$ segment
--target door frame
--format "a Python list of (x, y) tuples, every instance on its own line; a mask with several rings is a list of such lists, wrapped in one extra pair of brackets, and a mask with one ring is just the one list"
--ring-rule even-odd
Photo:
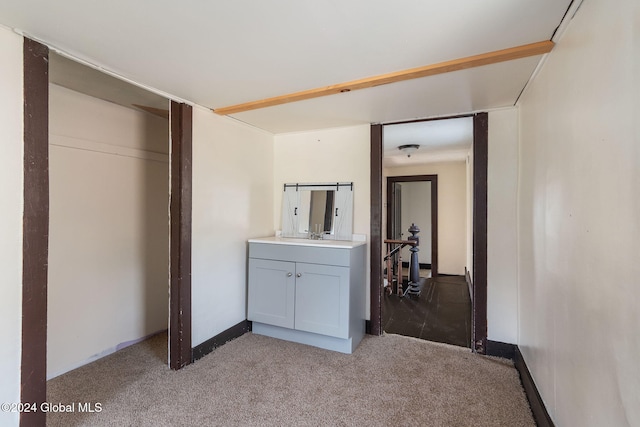
[[(47, 287), (49, 216), (49, 158), (48, 154), (49, 82), (48, 70), (49, 47), (24, 36), (23, 45), (24, 111), (24, 175), (22, 319), (20, 386), (20, 401), (39, 404), (46, 402), (47, 323)], [(172, 369), (178, 369), (192, 362), (191, 331), (191, 245), (192, 107), (172, 102), (170, 115), (172, 148), (170, 156), (171, 173), (170, 206), (170, 308), (169, 312), (170, 334), (169, 358)], [(20, 425), (46, 425), (46, 413), (38, 411), (20, 413)]]
[[(473, 214), (472, 227), (473, 239), (472, 310), (472, 351), (482, 354), (486, 354), (487, 332), (487, 184), (488, 150), (488, 113), (482, 112), (472, 114), (390, 123), (385, 125), (467, 117), (473, 117)], [(370, 193), (371, 211), (370, 234), (370, 320), (366, 331), (374, 336), (383, 334), (382, 321), (382, 249), (382, 193), (383, 177), (382, 170), (383, 148), (383, 124), (372, 124), (370, 135)]]
[(431, 265), (431, 273), (432, 277), (438, 277), (438, 192), (437, 175), (409, 175), (407, 176), (387, 176), (387, 183), (387, 238), (391, 239), (390, 235), (392, 210), (394, 201), (393, 202), (391, 193), (393, 184), (400, 182), (431, 182), (431, 252), (432, 256)]

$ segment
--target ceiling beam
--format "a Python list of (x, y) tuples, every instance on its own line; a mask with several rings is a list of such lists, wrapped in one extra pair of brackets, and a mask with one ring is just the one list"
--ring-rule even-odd
[(217, 108), (212, 111), (220, 115), (227, 115), (314, 98), (368, 88), (413, 79), (461, 70), (481, 66), (548, 53), (552, 50), (555, 42), (549, 41), (539, 42), (462, 58), (430, 65), (399, 71), (342, 83), (254, 101), (221, 108)]

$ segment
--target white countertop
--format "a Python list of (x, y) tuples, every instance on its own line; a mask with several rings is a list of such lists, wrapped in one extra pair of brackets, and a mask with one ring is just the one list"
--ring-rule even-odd
[(341, 248), (350, 249), (367, 243), (364, 241), (352, 241), (330, 240), (317, 240), (297, 238), (289, 238), (273, 236), (269, 237), (257, 238), (247, 240), (250, 243), (260, 243), (273, 244), (288, 245), (311, 246), (318, 247)]

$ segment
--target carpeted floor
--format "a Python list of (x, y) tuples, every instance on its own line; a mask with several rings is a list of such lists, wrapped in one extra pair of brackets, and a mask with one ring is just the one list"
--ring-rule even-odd
[[(73, 413), (49, 413), (46, 422), (50, 426), (535, 426), (517, 371), (509, 360), (474, 355), (467, 349), (395, 335), (366, 336), (352, 356), (248, 333), (179, 371), (170, 371), (166, 365), (166, 336), (158, 336), (49, 381), (48, 386), (48, 403), (75, 404)], [(101, 411), (94, 413), (79, 412), (79, 403), (101, 404)]]

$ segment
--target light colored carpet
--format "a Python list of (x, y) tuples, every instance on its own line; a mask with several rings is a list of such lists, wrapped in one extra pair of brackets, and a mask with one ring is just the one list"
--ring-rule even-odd
[(509, 360), (474, 355), (466, 349), (396, 335), (366, 336), (352, 356), (248, 333), (179, 371), (171, 371), (166, 365), (166, 336), (158, 336), (49, 381), (48, 386), (48, 403), (99, 402), (103, 410), (98, 413), (79, 413), (77, 404), (74, 413), (48, 413), (47, 425), (54, 426), (466, 426), (535, 426), (517, 371)]

